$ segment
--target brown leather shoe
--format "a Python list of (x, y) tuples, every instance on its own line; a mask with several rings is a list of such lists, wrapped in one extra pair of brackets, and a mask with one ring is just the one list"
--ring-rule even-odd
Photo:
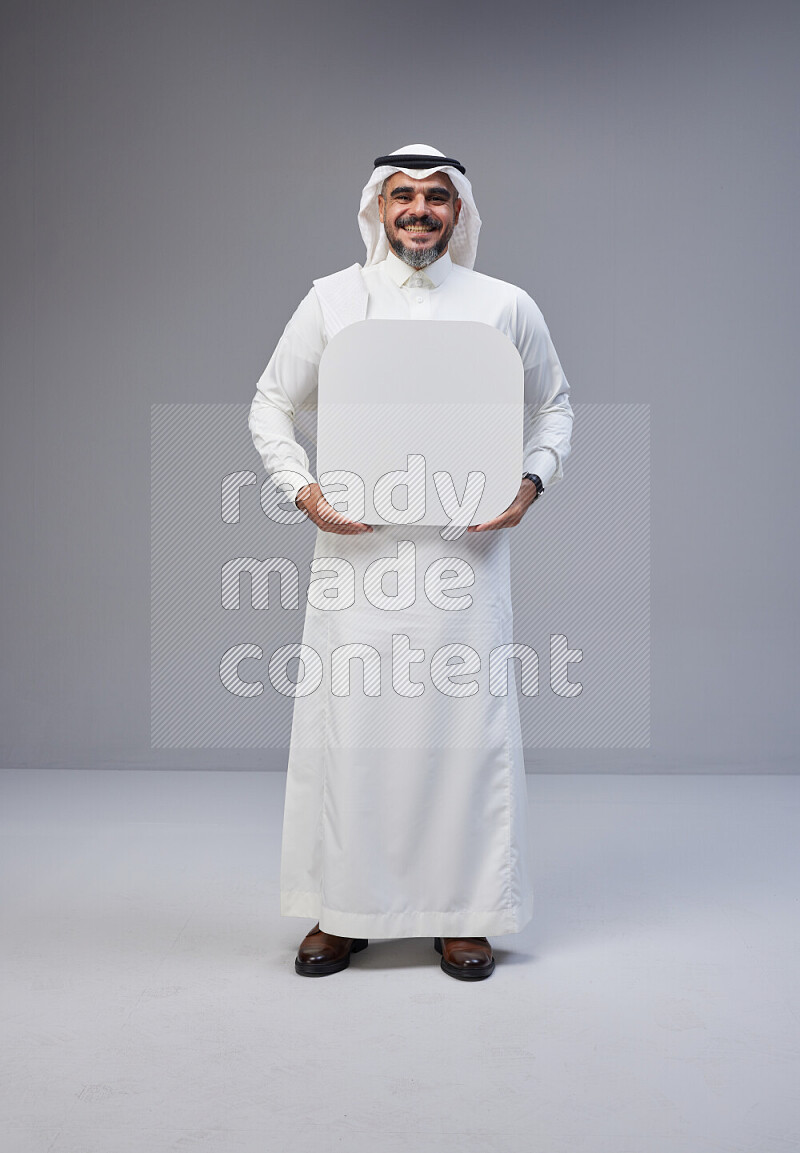
[(343, 970), (349, 966), (351, 953), (359, 952), (367, 947), (369, 940), (347, 938), (321, 932), (318, 922), (301, 942), (295, 962), (295, 969), (298, 974), (312, 977), (327, 975)]
[(436, 951), (442, 954), (441, 967), (447, 974), (461, 980), (479, 980), (489, 977), (494, 970), (495, 964), (490, 943), (485, 937), (463, 937), (459, 938), (435, 937), (434, 944)]

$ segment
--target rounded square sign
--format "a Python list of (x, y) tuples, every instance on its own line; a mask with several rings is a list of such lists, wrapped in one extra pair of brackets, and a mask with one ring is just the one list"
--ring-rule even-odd
[(502, 513), (516, 497), (522, 477), (524, 373), (521, 357), (510, 339), (490, 325), (472, 321), (366, 320), (344, 327), (327, 345), (319, 365), (317, 432), (317, 474), (326, 499), (344, 515), (367, 523), (433, 525), (482, 523)]

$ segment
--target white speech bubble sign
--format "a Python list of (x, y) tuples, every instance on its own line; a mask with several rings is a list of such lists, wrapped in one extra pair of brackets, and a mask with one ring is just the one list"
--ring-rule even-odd
[(372, 524), (449, 525), (463, 519), (466, 524), (480, 524), (502, 513), (517, 496), (522, 476), (524, 372), (520, 355), (508, 337), (490, 325), (472, 321), (366, 320), (344, 327), (327, 345), (319, 364), (317, 474), (326, 499), (344, 515)]

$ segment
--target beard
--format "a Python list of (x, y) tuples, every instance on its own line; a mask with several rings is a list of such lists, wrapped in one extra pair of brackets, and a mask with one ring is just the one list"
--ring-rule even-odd
[[(401, 218), (390, 229), (385, 223), (384, 227), (388, 242), (395, 253), (404, 263), (416, 269), (425, 268), (437, 260), (446, 250), (454, 230), (454, 222), (444, 227), (437, 219), (430, 217), (416, 218)], [(434, 243), (422, 249), (412, 248), (406, 245), (401, 238), (398, 230), (412, 223), (424, 225), (433, 228), (441, 228), (441, 233)]]

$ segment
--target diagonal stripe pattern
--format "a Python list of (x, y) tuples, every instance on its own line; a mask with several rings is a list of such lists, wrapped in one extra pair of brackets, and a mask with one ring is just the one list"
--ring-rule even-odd
[[(299, 653), (316, 531), (311, 523), (277, 523), (266, 514), (273, 491), (247, 430), (247, 404), (156, 404), (151, 411), (151, 742), (154, 748), (287, 748), (294, 700), (291, 685), (302, 673), (286, 655)], [(634, 404), (577, 404), (572, 449), (564, 482), (549, 489), (511, 533), (514, 641), (538, 654), (538, 681), (526, 671), (523, 695), (518, 693), (524, 747), (641, 748), (650, 741), (650, 482), (649, 405)], [(370, 653), (355, 647), (334, 670), (333, 692), (352, 682), (352, 693), (391, 691), (392, 668), (376, 669)], [(313, 412), (299, 414), (297, 435), (316, 474)], [(524, 672), (519, 659), (507, 661), (510, 692)], [(331, 691), (331, 669), (325, 668), (320, 691)]]

